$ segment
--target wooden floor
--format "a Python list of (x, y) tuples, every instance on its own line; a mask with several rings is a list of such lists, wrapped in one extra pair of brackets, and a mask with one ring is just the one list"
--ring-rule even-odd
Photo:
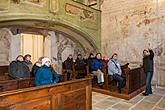
[(143, 91), (144, 91), (145, 87), (145, 86), (129, 94), (121, 93), (116, 93), (118, 92), (108, 90), (95, 87), (92, 88), (92, 91), (101, 93), (112, 96), (119, 98), (120, 98), (128, 100), (134, 97), (139, 94)]

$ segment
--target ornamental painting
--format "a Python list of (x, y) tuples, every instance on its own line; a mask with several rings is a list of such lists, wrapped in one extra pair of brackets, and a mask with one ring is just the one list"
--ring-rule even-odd
[(0, 65), (8, 65), (9, 63), (10, 55), (10, 51), (11, 37), (11, 33), (10, 35), (9, 30), (4, 28), (5, 29), (0, 29), (0, 48), (1, 46), (0, 51)]

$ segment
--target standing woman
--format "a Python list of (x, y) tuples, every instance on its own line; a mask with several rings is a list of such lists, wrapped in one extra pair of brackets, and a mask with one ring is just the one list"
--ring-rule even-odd
[(146, 75), (146, 89), (144, 93), (142, 94), (145, 96), (149, 96), (147, 95), (152, 94), (151, 82), (152, 80), (154, 68), (154, 63), (153, 59), (154, 57), (154, 53), (152, 49), (144, 49), (143, 52), (143, 65), (144, 71)]

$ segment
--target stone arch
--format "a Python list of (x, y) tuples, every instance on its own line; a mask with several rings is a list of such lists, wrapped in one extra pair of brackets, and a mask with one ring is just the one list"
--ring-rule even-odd
[(77, 27), (77, 28), (70, 26), (72, 25), (67, 25), (63, 23), (58, 22), (54, 22), (47, 20), (37, 19), (39, 20), (29, 19), (16, 19), (14, 20), (8, 20), (0, 22), (0, 28), (7, 27), (15, 26), (17, 27), (21, 26), (25, 27), (29, 27), (29, 28), (31, 27), (41, 29), (45, 29), (50, 30), (61, 33), (62, 34), (63, 34), (80, 45), (83, 49), (85, 53), (95, 52), (99, 51), (99, 49), (92, 39), (89, 39), (92, 37), (87, 33), (86, 33)]

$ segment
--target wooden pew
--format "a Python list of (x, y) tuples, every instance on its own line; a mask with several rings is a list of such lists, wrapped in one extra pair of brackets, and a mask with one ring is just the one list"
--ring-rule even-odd
[[(89, 69), (88, 65), (79, 66), (75, 65), (73, 67), (73, 79), (79, 79), (79, 77), (80, 73), (84, 73), (84, 77), (87, 77), (89, 74)], [(62, 65), (62, 73), (61, 78), (63, 81), (67, 81), (67, 74), (66, 70), (64, 66), (64, 62)]]
[(90, 78), (76, 79), (78, 80), (68, 81), (64, 82), (50, 85), (34, 87), (22, 89), (19, 89), (6, 92), (1, 92), (0, 95), (0, 110), (92, 110), (92, 93), (91, 78), (89, 77)]
[(13, 90), (18, 89), (18, 85), (16, 80), (4, 80), (0, 81), (0, 92), (5, 91)]
[(34, 78), (24, 78), (26, 79), (16, 80), (1, 80), (0, 83), (0, 92), (5, 91), (14, 90), (24, 88), (33, 87), (34, 85)]
[(4, 80), (8, 79), (8, 66), (0, 66), (0, 80)]
[(112, 84), (110, 87), (109, 82), (110, 82), (108, 76), (108, 72), (106, 68), (104, 71), (104, 77), (105, 81), (103, 87), (101, 88), (95, 83), (97, 83), (96, 80), (98, 79), (93, 80), (92, 84), (93, 88), (94, 91), (102, 93), (107, 94), (121, 98), (128, 99), (132, 98), (133, 97), (143, 91), (145, 86), (145, 74), (142, 67), (140, 67), (132, 69), (129, 68), (128, 65), (126, 65), (121, 67), (122, 69), (123, 76), (126, 78), (126, 84), (121, 94), (119, 93), (117, 93), (117, 83), (113, 86)]
[[(74, 75), (74, 79), (78, 79), (82, 77), (83, 78), (87, 76), (88, 76), (89, 72), (88, 66), (87, 65), (77, 66), (79, 65), (74, 65), (73, 70), (73, 75), (74, 73), (73, 77)], [(80, 76), (81, 74), (82, 72), (82, 76)]]

